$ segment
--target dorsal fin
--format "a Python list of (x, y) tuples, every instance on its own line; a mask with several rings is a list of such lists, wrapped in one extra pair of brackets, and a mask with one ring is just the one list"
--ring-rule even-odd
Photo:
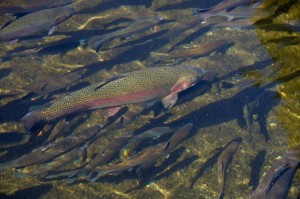
[(110, 78), (105, 81), (104, 81), (94, 88), (95, 91), (99, 89), (105, 85), (109, 83), (118, 79), (120, 79), (128, 75), (122, 74), (121, 75), (117, 75)]

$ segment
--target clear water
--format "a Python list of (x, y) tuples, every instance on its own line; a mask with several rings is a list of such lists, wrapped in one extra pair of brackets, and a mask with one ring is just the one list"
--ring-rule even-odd
[[(242, 136), (243, 140), (234, 156), (226, 174), (225, 198), (248, 198), (256, 187), (261, 176), (270, 168), (272, 164), (286, 152), (300, 143), (299, 128), (300, 109), (299, 98), (299, 68), (300, 44), (291, 45), (291, 38), (299, 37), (299, 32), (282, 30), (273, 26), (265, 28), (261, 25), (268, 23), (277, 24), (299, 19), (300, 1), (280, 1), (269, 8), (272, 17), (249, 28), (205, 28), (200, 30), (200, 24), (170, 38), (167, 42), (158, 39), (159, 31), (170, 30), (194, 19), (191, 13), (195, 8), (212, 6), (221, 1), (149, 1), (114, 1), (78, 0), (72, 4), (77, 10), (77, 14), (59, 26), (57, 32), (51, 36), (24, 39), (13, 45), (0, 43), (0, 57), (4, 57), (7, 53), (19, 48), (46, 44), (67, 38), (66, 43), (41, 52), (37, 55), (17, 56), (0, 62), (0, 128), (2, 149), (1, 162), (11, 160), (31, 151), (42, 144), (43, 136), (39, 136), (36, 141), (25, 144), (15, 143), (24, 129), (20, 119), (28, 113), (29, 107), (48, 103), (49, 99), (25, 92), (25, 85), (72, 71), (85, 69), (89, 72), (79, 81), (79, 87), (71, 86), (70, 90), (103, 80), (114, 75), (150, 67), (158, 56), (167, 55), (170, 48), (175, 45), (175, 50), (192, 48), (200, 44), (219, 39), (223, 39), (231, 43), (219, 51), (192, 59), (174, 59), (161, 63), (157, 66), (171, 65), (194, 66), (210, 71), (218, 71), (221, 90), (216, 89), (215, 83), (211, 89), (203, 89), (205, 85), (198, 85), (180, 94), (178, 104), (169, 110), (163, 110), (160, 104), (151, 111), (142, 115), (134, 122), (115, 133), (98, 140), (88, 148), (88, 159), (116, 135), (121, 135), (128, 131), (160, 126), (180, 126), (190, 122), (194, 124), (193, 130), (189, 138), (182, 143), (179, 148), (160, 164), (146, 169), (140, 178), (135, 172), (125, 172), (117, 176), (106, 176), (93, 183), (81, 180), (69, 185), (64, 179), (46, 180), (36, 177), (17, 178), (13, 169), (1, 171), (0, 193), (18, 198), (186, 198), (217, 198), (219, 194), (216, 164), (209, 165), (205, 164), (215, 153), (218, 148), (223, 147), (234, 138)], [(126, 38), (116, 39), (106, 42), (98, 53), (79, 45), (79, 40), (83, 40), (95, 35), (101, 35), (126, 26), (136, 19), (156, 14), (165, 20), (149, 30)], [(252, 114), (254, 119), (252, 127), (252, 140), (249, 140), (249, 133), (244, 119), (243, 108), (246, 102), (258, 92), (257, 86), (246, 87), (244, 81), (250, 79), (257, 80), (262, 86), (272, 82), (264, 92)], [(90, 116), (75, 127), (80, 130), (96, 124), (105, 124), (106, 119), (102, 110), (89, 111)], [(300, 176), (298, 171), (294, 179), (288, 198), (298, 198), (300, 193)], [(263, 71), (272, 63), (281, 65), (281, 69), (270, 77)], [(129, 146), (121, 151), (121, 159), (134, 152)], [(71, 169), (81, 164), (80, 160), (66, 165), (61, 170)], [(226, 19), (219, 17), (208, 19), (208, 23), (220, 23)], [(8, 16), (0, 16), (1, 25), (13, 18)], [(50, 94), (67, 93), (66, 88)], [(9, 142), (16, 146), (6, 147)], [(164, 140), (155, 140), (153, 144)], [(39, 167), (30, 167), (30, 171)]]

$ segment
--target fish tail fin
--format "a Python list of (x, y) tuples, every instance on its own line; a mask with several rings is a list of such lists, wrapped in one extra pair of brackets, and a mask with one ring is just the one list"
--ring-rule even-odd
[(94, 37), (88, 40), (88, 47), (96, 51), (97, 52), (99, 51), (102, 45), (107, 39), (105, 37), (99, 36), (95, 36), (97, 37)]
[(34, 134), (40, 131), (45, 126), (45, 122), (42, 117), (41, 115), (41, 111), (37, 110), (35, 111), (30, 112), (24, 116), (21, 120), (21, 121), (24, 125), (27, 130), (30, 134)]

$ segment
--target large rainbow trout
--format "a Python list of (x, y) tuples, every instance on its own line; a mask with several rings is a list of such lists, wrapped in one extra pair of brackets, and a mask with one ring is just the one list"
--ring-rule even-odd
[(154, 67), (114, 76), (107, 80), (84, 88), (72, 93), (61, 100), (54, 103), (47, 108), (30, 112), (21, 119), (27, 129), (31, 133), (35, 133), (43, 127), (45, 123), (57, 118), (76, 112), (97, 108), (107, 108), (108, 117), (114, 115), (122, 105), (148, 102), (161, 99), (165, 108), (170, 108), (177, 102), (177, 93), (190, 87), (197, 83), (204, 75), (205, 71), (202, 69), (189, 66), (187, 67), (178, 67)]

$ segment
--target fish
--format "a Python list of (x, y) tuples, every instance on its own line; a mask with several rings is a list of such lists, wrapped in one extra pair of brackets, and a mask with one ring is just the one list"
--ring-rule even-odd
[(64, 6), (72, 3), (76, 0), (49, 0), (45, 1), (37, 0), (1, 0), (0, 3), (0, 13), (11, 14), (21, 14), (25, 13), (34, 12), (50, 8), (55, 8)]
[(235, 154), (239, 146), (242, 141), (242, 138), (238, 137), (237, 137), (227, 144), (223, 149), (223, 150), (218, 158), (217, 163), (217, 177), (220, 188), (220, 193), (218, 198), (220, 199), (224, 198), (225, 188), (226, 173), (227, 169), (231, 162), (234, 154)]
[(256, 0), (225, 0), (210, 8), (198, 9), (194, 11), (197, 13), (197, 17), (198, 17), (204, 20), (204, 21), (208, 18), (212, 16), (214, 16), (219, 12), (225, 10), (225, 11), (229, 11), (238, 6), (243, 5), (251, 5), (251, 4), (256, 2)]
[(82, 70), (74, 71), (66, 73), (61, 75), (55, 76), (46, 77), (42, 79), (34, 81), (30, 84), (20, 89), (24, 91), (25, 92), (32, 92), (40, 96), (45, 96), (45, 98), (52, 92), (65, 88), (68, 89), (68, 87), (72, 85), (81, 79), (83, 75), (88, 71), (84, 69)]
[(224, 28), (232, 30), (237, 29), (246, 28), (250, 28), (254, 26), (252, 25), (256, 22), (248, 19), (239, 19), (241, 20), (226, 21), (218, 23), (212, 25), (213, 28)]
[(24, 155), (19, 158), (5, 163), (1, 163), (0, 166), (0, 171), (5, 169), (14, 168), (21, 168), (34, 165), (42, 164), (46, 163), (63, 154), (66, 153), (76, 147), (84, 144), (98, 134), (102, 127), (100, 126), (94, 126), (80, 132), (76, 132), (67, 137), (56, 142), (51, 143), (46, 146), (39, 147), (34, 150), (30, 153)]
[(181, 142), (186, 138), (190, 131), (193, 126), (191, 122), (182, 127), (177, 130), (167, 142), (158, 144), (144, 149), (131, 157), (118, 163), (114, 164), (104, 165), (99, 167), (95, 167), (92, 171), (99, 173), (94, 177), (89, 178), (88, 180), (93, 182), (97, 180), (104, 175), (117, 175), (124, 171), (128, 170), (131, 171), (135, 167), (139, 166), (135, 171), (139, 174), (141, 170), (146, 168), (153, 164), (159, 159), (167, 155), (176, 149)]
[(126, 37), (143, 32), (149, 29), (159, 23), (162, 19), (162, 18), (158, 16), (153, 16), (155, 17), (150, 17), (143, 19), (141, 19), (128, 26), (128, 27), (115, 32), (102, 35), (98, 36), (95, 36), (88, 39), (88, 47), (98, 52), (101, 46), (104, 42), (112, 40), (112, 39)]
[(70, 178), (69, 177), (69, 182), (73, 182), (75, 179), (73, 178), (79, 177), (83, 177), (85, 176), (89, 178), (92, 174), (91, 170), (96, 167), (99, 166), (103, 165), (106, 163), (128, 143), (132, 136), (132, 132), (128, 132), (126, 135), (126, 136), (114, 138), (111, 142), (100, 151), (96, 157), (82, 168), (75, 174)]
[(258, 90), (257, 93), (252, 93), (252, 94), (248, 99), (247, 97), (246, 102), (243, 108), (243, 116), (246, 123), (247, 129), (249, 133), (249, 138), (252, 139), (252, 134), (253, 116), (253, 112), (256, 107), (258, 107), (259, 103), (259, 101), (264, 94), (266, 92), (263, 90)]
[(298, 152), (292, 150), (285, 153), (282, 158), (275, 161), (272, 166), (265, 174), (260, 181), (258, 186), (252, 194), (250, 198), (253, 199), (257, 199), (280, 198), (286, 198), (293, 180), (296, 171), (300, 164), (299, 154), (299, 147), (297, 148)]
[(76, 12), (75, 8), (67, 6), (63, 7), (47, 9), (28, 14), (22, 17), (17, 19), (0, 30), (0, 41), (9, 41), (10, 44), (16, 43), (18, 39), (36, 34), (44, 31), (49, 30), (48, 35), (50, 35), (54, 33), (57, 27), (57, 25), (63, 22), (75, 14)]
[(109, 117), (115, 114), (120, 108), (120, 106), (129, 104), (144, 103), (152, 101), (156, 101), (161, 99), (165, 108), (170, 108), (174, 106), (178, 97), (178, 93), (194, 85), (205, 75), (205, 71), (203, 69), (190, 66), (184, 67), (177, 66), (175, 67), (153, 67), (114, 76), (105, 81), (94, 84), (74, 92), (68, 95), (61, 100), (55, 102), (47, 108), (33, 111), (24, 116), (21, 120), (30, 134), (33, 134), (39, 130), (48, 122), (55, 119), (75, 112), (84, 111), (90, 109), (100, 108), (105, 109)]
[[(145, 109), (150, 108), (148, 107), (152, 105), (150, 103), (146, 104), (136, 104), (136, 105), (129, 108), (128, 107), (124, 107), (125, 112), (122, 112), (121, 115), (115, 115), (112, 117), (108, 118), (108, 122), (107, 123), (104, 127), (103, 132), (109, 132), (114, 131), (126, 126), (136, 120)], [(116, 116), (119, 116), (116, 118), (112, 118)], [(121, 112), (122, 110), (118, 111)]]
[[(1, 142), (0, 143), (0, 149), (4, 149), (18, 146), (23, 145), (29, 143), (30, 138), (31, 137), (27, 135), (22, 133), (16, 133), (12, 132), (4, 133), (2, 131), (0, 138)], [(14, 138), (13, 141), (12, 140), (11, 142), (12, 138)]]
[(34, 57), (38, 59), (43, 56), (51, 55), (56, 54), (64, 54), (71, 50), (76, 48), (81, 45), (79, 41), (71, 41), (70, 42), (68, 38), (66, 39), (62, 39), (58, 41), (52, 42), (47, 44), (31, 46), (29, 47), (19, 47), (7, 52), (3, 57), (1, 57), (2, 62), (5, 62), (17, 57), (19, 58), (22, 57), (30, 56)]
[(81, 119), (85, 117), (85, 114), (79, 114), (70, 120), (62, 119), (59, 121), (57, 123), (53, 128), (49, 136), (46, 141), (46, 143), (50, 143), (54, 141), (64, 133), (71, 130)]
[(266, 17), (270, 15), (271, 14), (270, 11), (264, 10), (265, 9), (254, 8), (250, 6), (239, 6), (228, 12), (223, 10), (215, 14), (215, 16), (223, 16), (227, 18), (227, 21), (231, 21), (234, 19), (248, 19), (254, 22)]
[(57, 169), (65, 165), (74, 161), (79, 158), (79, 154), (78, 152), (79, 148), (77, 147), (66, 153), (56, 158), (50, 162), (42, 165), (40, 167), (36, 168), (29, 172), (25, 172), (24, 170), (17, 170), (16, 176), (20, 178), (22, 177), (33, 176), (43, 176), (49, 172)]
[(223, 40), (215, 40), (217, 41), (208, 42), (203, 44), (199, 44), (196, 48), (180, 50), (177, 51), (169, 54), (165, 56), (159, 57), (155, 60), (156, 63), (163, 62), (167, 60), (169, 60), (181, 58), (191, 58), (208, 55), (209, 54), (219, 49), (223, 46), (228, 43), (227, 41)]
[(168, 127), (157, 127), (146, 131), (131, 138), (131, 142), (145, 139), (149, 138), (156, 139), (162, 136), (163, 135), (170, 133), (174, 131), (172, 128)]

